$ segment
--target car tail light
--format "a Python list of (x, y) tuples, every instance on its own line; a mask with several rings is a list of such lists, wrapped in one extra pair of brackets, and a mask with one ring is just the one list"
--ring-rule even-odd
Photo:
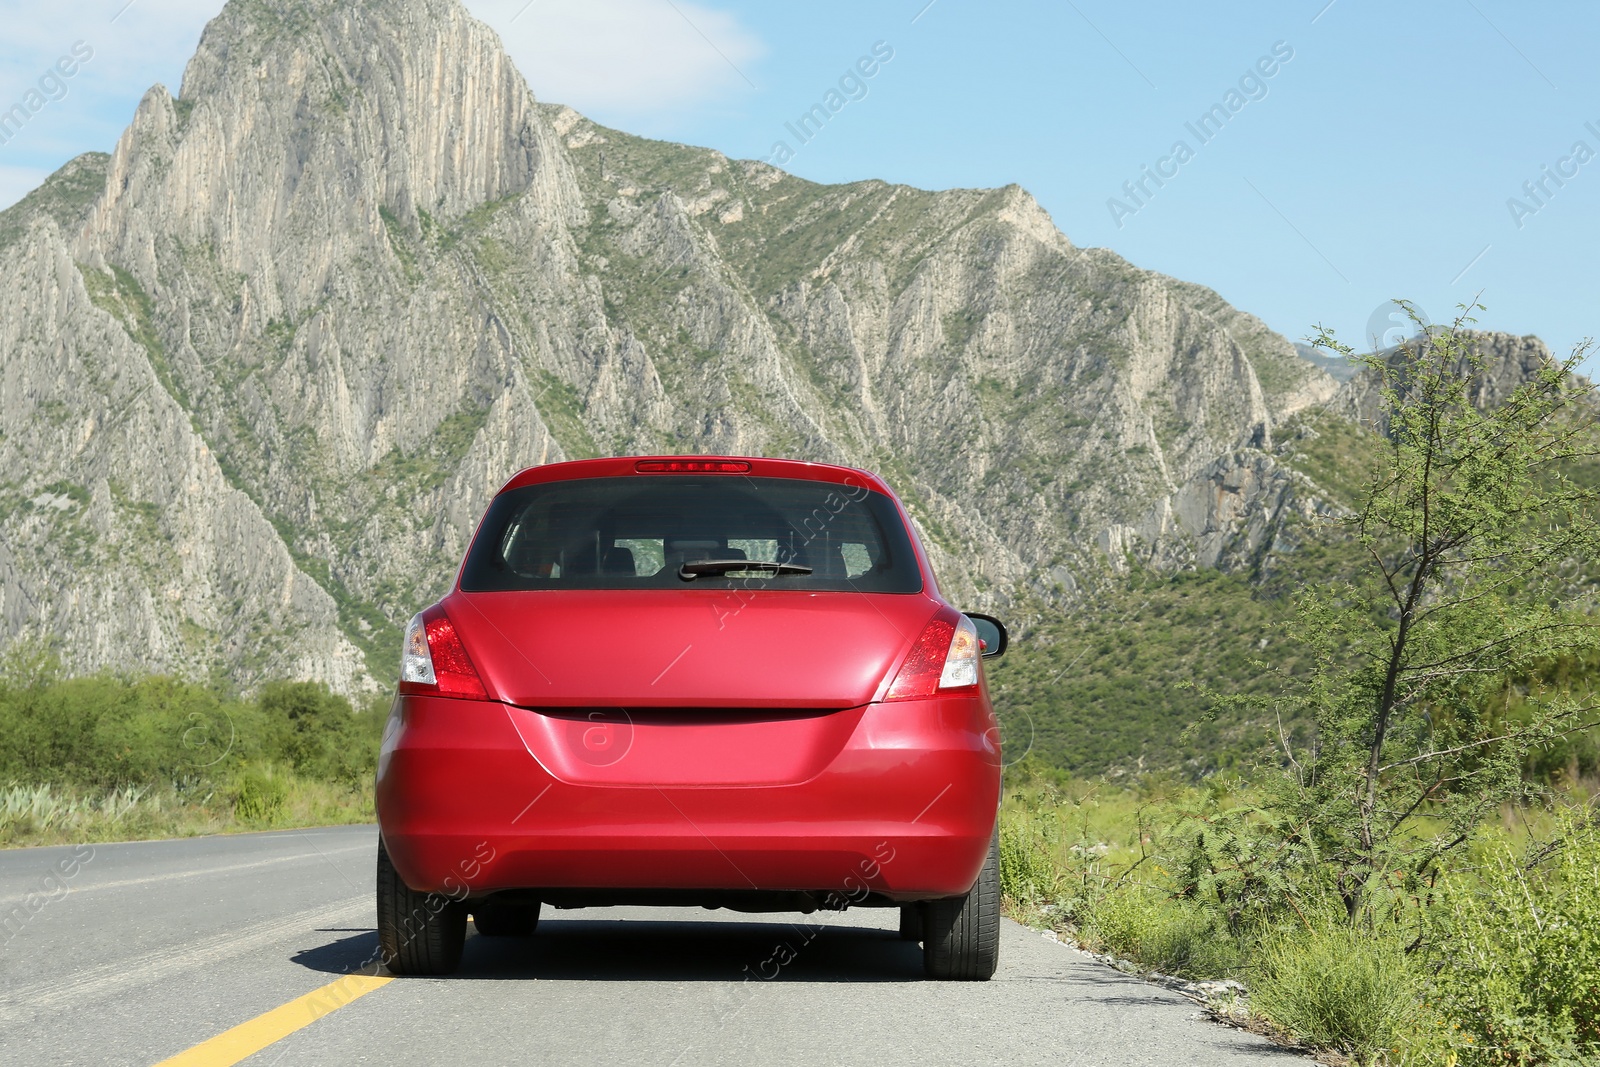
[(900, 700), (930, 697), (941, 691), (976, 687), (979, 682), (980, 643), (974, 624), (964, 616), (947, 609), (934, 617), (927, 625), (899, 670), (885, 700)]
[(748, 461), (738, 460), (706, 460), (645, 460), (637, 462), (634, 469), (639, 473), (748, 473), (752, 467)]
[(403, 644), (400, 680), (400, 692), (486, 699), (487, 693), (451, 621), (441, 608), (434, 606), (415, 616), (408, 625)]

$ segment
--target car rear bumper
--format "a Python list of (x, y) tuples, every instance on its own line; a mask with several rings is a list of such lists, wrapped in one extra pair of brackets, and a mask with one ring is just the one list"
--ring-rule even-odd
[(914, 900), (964, 894), (975, 881), (993, 834), (1000, 787), (998, 735), (986, 697), (970, 694), (828, 712), (747, 714), (654, 712), (577, 722), (572, 712), (535, 712), (495, 702), (416, 696), (397, 697), (380, 756), (376, 799), (383, 840), (399, 874), (415, 890), (475, 897), (511, 889), (673, 890), (838, 893), (849, 899)]

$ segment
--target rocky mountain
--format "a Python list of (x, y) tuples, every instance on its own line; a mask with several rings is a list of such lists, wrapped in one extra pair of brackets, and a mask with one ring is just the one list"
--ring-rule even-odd
[[(1499, 406), (1509, 399), (1514, 390), (1554, 360), (1550, 351), (1539, 337), (1477, 331), (1463, 331), (1481, 364), (1471, 379), (1469, 401), (1484, 411)], [(1379, 431), (1384, 430), (1382, 378), (1376, 369), (1365, 367), (1349, 379), (1329, 405), (1330, 409), (1343, 417)], [(1402, 347), (1383, 351), (1390, 367), (1398, 366), (1405, 353)]]
[(1002, 608), (1015, 598), (1080, 604), (1134, 560), (1162, 567), (1251, 567), (1281, 542), (1284, 514), (1318, 509), (1316, 486), (1273, 454), (1284, 421), (1333, 399), (1338, 384), (1260, 322), (1204, 288), (1136, 268), (1107, 250), (1076, 248), (1022, 188), (930, 192), (876, 181), (819, 186), (760, 163), (606, 130), (567, 108), (536, 102), (492, 33), (451, 0), (232, 0), (206, 30), (177, 96), (153, 87), (111, 155), (78, 158), (0, 218), (0, 636), (55, 635), (72, 667), (212, 673), (243, 685), (273, 675), (319, 678), (348, 693), (392, 678), (399, 625), (445, 588), (487, 497), (520, 466), (596, 454), (642, 452), (777, 454), (873, 467), (899, 488), (924, 531), (948, 592), (975, 608)]
[(1360, 365), (1339, 354), (1330, 352), (1307, 343), (1295, 342), (1294, 347), (1300, 356), (1326, 372), (1337, 381), (1341, 383), (1348, 381), (1361, 370)]

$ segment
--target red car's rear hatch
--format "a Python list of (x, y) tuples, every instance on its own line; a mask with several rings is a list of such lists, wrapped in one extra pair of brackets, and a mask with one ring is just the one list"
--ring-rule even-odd
[(455, 593), (443, 603), (490, 693), (509, 703), (530, 708), (843, 709), (867, 704), (937, 607), (923, 595), (725, 589), (683, 590), (610, 590)]
[(569, 783), (624, 786), (777, 786), (807, 781), (833, 762), (853, 734), (866, 706), (937, 607), (922, 595), (709, 590), (686, 590), (456, 593), (443, 603), (489, 691), (513, 706), (506, 711), (528, 751), (550, 774)]

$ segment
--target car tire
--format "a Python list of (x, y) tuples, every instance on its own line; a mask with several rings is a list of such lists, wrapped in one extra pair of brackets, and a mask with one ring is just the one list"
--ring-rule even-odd
[(536, 901), (530, 906), (526, 906), (491, 902), (473, 906), (471, 911), (474, 928), (480, 937), (528, 938), (535, 934), (540, 914), (540, 903)]
[(408, 976), (435, 976), (451, 974), (458, 969), (464, 943), (467, 911), (463, 902), (452, 901), (440, 894), (422, 893), (409, 888), (400, 877), (380, 840), (377, 861), (377, 922), (382, 960), (392, 974)]
[(921, 941), (923, 936), (923, 905), (918, 903), (900, 905), (899, 932), (900, 939), (915, 942)]
[(965, 896), (929, 901), (924, 906), (924, 971), (928, 977), (945, 980), (987, 981), (997, 969), (1000, 927), (1000, 894), (997, 831), (976, 882)]

